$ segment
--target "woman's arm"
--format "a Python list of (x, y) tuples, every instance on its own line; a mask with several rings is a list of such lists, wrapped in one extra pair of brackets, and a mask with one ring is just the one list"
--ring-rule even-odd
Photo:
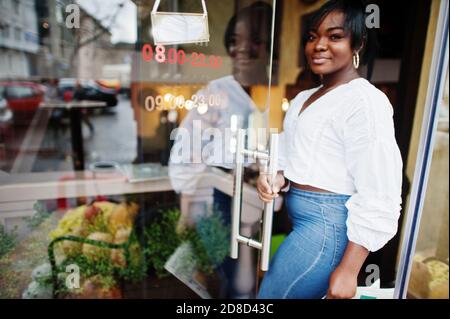
[(396, 233), (401, 207), (402, 165), (402, 158), (395, 139), (395, 132), (393, 120), (393, 110), (386, 96), (378, 93), (370, 95), (370, 104), (367, 97), (355, 95), (355, 100), (348, 102), (354, 105), (350, 113), (345, 115), (340, 132), (344, 145), (346, 166), (354, 181), (355, 192), (345, 204), (348, 211), (347, 224), (347, 236), (349, 241), (342, 260), (332, 275), (327, 296), (331, 298), (352, 298), (356, 292), (358, 274), (369, 252), (377, 251), (385, 245)]
[(365, 247), (349, 241), (340, 264), (331, 275), (329, 287), (327, 294), (327, 299), (345, 299), (352, 298), (356, 294), (357, 282), (357, 277), (360, 270), (369, 253), (369, 252)]

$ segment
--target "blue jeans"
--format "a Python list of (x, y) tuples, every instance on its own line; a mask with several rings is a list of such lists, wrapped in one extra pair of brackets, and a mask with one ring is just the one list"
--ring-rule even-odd
[(337, 194), (310, 192), (291, 187), (286, 197), (286, 206), (293, 225), (293, 230), (280, 246), (270, 263), (269, 270), (265, 275), (259, 291), (258, 298), (280, 299), (285, 298), (306, 299), (321, 298), (326, 295), (329, 284), (329, 279), (331, 274), (339, 264), (342, 258), (348, 242), (346, 225), (347, 211), (345, 204), (350, 196)]

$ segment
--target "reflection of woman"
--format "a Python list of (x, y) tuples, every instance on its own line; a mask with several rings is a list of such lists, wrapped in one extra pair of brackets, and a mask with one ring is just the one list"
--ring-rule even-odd
[(393, 110), (386, 96), (358, 74), (359, 55), (363, 63), (369, 52), (371, 37), (365, 25), (365, 7), (356, 1), (332, 0), (324, 5), (313, 18), (308, 31), (305, 53), (309, 65), (313, 72), (321, 76), (322, 83), (319, 87), (301, 92), (293, 101), (284, 121), (284, 131), (282, 135), (280, 165), (282, 169), (270, 187), (267, 178), (261, 175), (258, 181), (258, 190), (262, 199), (267, 202), (277, 196), (278, 191), (290, 182), (290, 188), (287, 197), (287, 209), (293, 225), (293, 230), (282, 244), (274, 257), (261, 285), (259, 298), (320, 298), (326, 295), (330, 298), (352, 298), (356, 290), (358, 273), (369, 252), (379, 250), (396, 234), (401, 201), (402, 165), (400, 153), (395, 140), (392, 116)]
[[(226, 169), (231, 169), (233, 165), (233, 155), (230, 151), (230, 136), (225, 130), (233, 127), (248, 128), (248, 116), (258, 110), (250, 96), (250, 86), (267, 84), (270, 46), (270, 36), (272, 12), (271, 6), (262, 2), (258, 2), (241, 10), (230, 20), (226, 30), (224, 40), (227, 51), (232, 59), (233, 71), (231, 75), (212, 81), (203, 89), (197, 92), (198, 102), (209, 103), (210, 96), (220, 97), (218, 105), (209, 104), (207, 108), (201, 107), (191, 110), (181, 124), (171, 153), (169, 172), (173, 188), (178, 192), (189, 194), (195, 194), (199, 179), (208, 166), (214, 166)], [(214, 204), (222, 212), (226, 223), (230, 224), (231, 204), (231, 198), (215, 189), (214, 194)], [(190, 144), (183, 144), (184, 133), (188, 132), (187, 136), (193, 144), (196, 140), (194, 134), (199, 131), (203, 133), (202, 148)], [(226, 260), (224, 268), (231, 285), (234, 266), (232, 260)], [(227, 287), (228, 298), (237, 296), (233, 287)], [(193, 151), (188, 158), (179, 155), (186, 152), (186, 145)], [(193, 163), (195, 159), (200, 159), (200, 163)]]
[[(188, 158), (179, 155), (186, 152), (181, 139), (182, 135), (178, 134), (171, 155), (169, 172), (174, 189), (179, 192), (194, 193), (200, 173), (204, 171), (208, 165), (231, 169), (233, 162), (225, 159), (233, 158), (225, 130), (232, 127), (233, 116), (238, 119), (237, 125), (242, 128), (246, 128), (248, 116), (257, 109), (249, 94), (252, 85), (268, 83), (267, 67), (269, 63), (271, 19), (272, 13), (271, 6), (262, 2), (258, 2), (241, 10), (231, 19), (227, 27), (224, 40), (227, 51), (232, 58), (233, 66), (233, 74), (210, 82), (205, 88), (196, 93), (197, 101), (207, 103), (211, 101), (210, 97), (219, 97), (219, 103), (214, 105), (209, 104), (207, 108), (199, 107), (190, 111), (180, 126), (180, 132), (188, 131), (190, 139), (194, 142), (193, 135), (197, 128), (203, 133), (208, 129), (218, 129), (221, 133), (220, 139), (217, 135), (203, 136), (202, 147), (197, 149), (201, 154), (193, 154)], [(202, 158), (201, 163), (192, 164), (195, 158)], [(215, 144), (213, 148), (208, 148), (204, 146), (211, 143)], [(190, 169), (185, 168), (189, 165)]]

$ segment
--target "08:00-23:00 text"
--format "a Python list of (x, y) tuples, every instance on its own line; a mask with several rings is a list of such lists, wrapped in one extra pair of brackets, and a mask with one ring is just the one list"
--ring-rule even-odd
[(173, 48), (166, 50), (165, 46), (159, 44), (154, 48), (149, 44), (145, 44), (142, 48), (141, 55), (142, 53), (142, 59), (147, 62), (154, 60), (159, 63), (164, 63), (184, 65), (186, 63), (190, 63), (194, 67), (219, 68), (223, 65), (223, 61), (222, 57), (213, 55), (207, 56), (205, 54), (194, 52), (190, 54), (186, 54), (184, 50), (180, 49), (180, 50)]

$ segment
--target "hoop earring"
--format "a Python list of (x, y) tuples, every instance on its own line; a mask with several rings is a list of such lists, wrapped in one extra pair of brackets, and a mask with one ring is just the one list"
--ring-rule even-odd
[(356, 70), (357, 69), (359, 68), (360, 60), (359, 54), (357, 51), (353, 56), (353, 64)]

